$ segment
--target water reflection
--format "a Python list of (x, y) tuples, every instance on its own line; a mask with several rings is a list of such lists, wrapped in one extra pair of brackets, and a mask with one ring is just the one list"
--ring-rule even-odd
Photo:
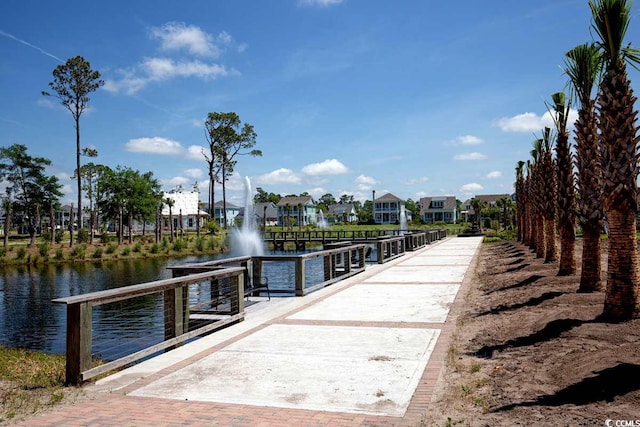
[[(53, 299), (158, 280), (172, 277), (168, 266), (205, 261), (217, 258), (210, 256), (193, 256), (171, 260), (157, 258), (60, 265), (24, 266), (0, 268), (0, 344), (11, 347), (20, 347), (53, 353), (64, 353), (66, 344), (66, 307), (61, 304), (52, 304)], [(164, 337), (163, 303), (161, 294), (154, 294), (125, 301), (96, 306), (93, 310), (93, 351), (96, 356), (111, 359), (133, 352), (162, 341)], [(293, 290), (295, 275), (295, 262), (270, 262), (264, 264), (263, 274), (268, 277), (271, 289)], [(306, 263), (305, 279), (308, 286), (321, 282), (323, 278), (323, 258), (315, 258)], [(191, 293), (192, 303), (206, 297), (207, 289), (194, 285)]]

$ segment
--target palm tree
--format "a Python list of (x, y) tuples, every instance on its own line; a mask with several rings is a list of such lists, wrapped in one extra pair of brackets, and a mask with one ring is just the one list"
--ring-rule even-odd
[(555, 113), (554, 120), (557, 132), (555, 149), (556, 157), (557, 195), (556, 201), (557, 205), (558, 230), (560, 237), (560, 256), (558, 276), (572, 275), (576, 273), (575, 246), (575, 193), (573, 167), (571, 156), (567, 123), (571, 102), (567, 102), (564, 92), (558, 92), (552, 95), (553, 107)]
[(525, 206), (525, 210), (526, 218), (525, 216), (524, 244), (535, 250), (535, 245), (536, 241), (535, 238), (536, 234), (534, 217), (535, 217), (536, 210), (533, 197), (534, 193), (531, 181), (533, 173), (533, 164), (531, 160), (526, 160), (526, 176), (524, 182)]
[(557, 209), (557, 191), (556, 168), (552, 156), (552, 143), (551, 128), (544, 128), (543, 137), (541, 140), (540, 171), (539, 182), (540, 190), (539, 197), (542, 216), (544, 217), (545, 254), (545, 263), (552, 263), (558, 261), (558, 253), (556, 241), (557, 219), (556, 221)]
[(518, 161), (515, 171), (516, 171), (516, 181), (515, 185), (516, 193), (516, 212), (518, 240), (521, 242), (525, 242), (526, 201), (525, 190), (525, 181), (523, 171), (525, 163), (524, 161)]
[(173, 207), (175, 203), (174, 199), (168, 197), (164, 199), (164, 203), (168, 206), (169, 210), (169, 222), (170, 238), (170, 242), (173, 243), (174, 239), (173, 219), (172, 212), (172, 207)]
[(547, 181), (552, 180), (555, 175), (553, 168), (553, 164), (550, 153), (551, 149), (550, 142), (549, 128), (546, 128), (544, 133), (545, 137), (537, 139), (533, 142), (533, 149), (531, 150), (532, 164), (530, 186), (533, 209), (533, 224), (536, 258), (544, 258), (546, 262), (555, 262), (557, 259), (557, 254), (555, 240), (555, 196), (548, 192)]
[(473, 198), (470, 203), (474, 211), (474, 222), (477, 227), (478, 231), (482, 230), (481, 220), (482, 216), (482, 209), (486, 207), (486, 203), (483, 199)]
[(604, 216), (603, 207), (601, 155), (602, 145), (598, 134), (595, 110), (595, 102), (591, 96), (594, 87), (599, 77), (602, 67), (601, 55), (598, 46), (594, 44), (582, 44), (567, 52), (566, 66), (565, 71), (569, 78), (572, 88), (572, 95), (580, 103), (580, 107), (575, 125), (575, 160), (577, 172), (577, 216), (583, 235), (581, 274), (578, 292), (590, 292), (602, 290), (601, 269), (601, 240), (602, 220)]
[(637, 111), (634, 106), (636, 99), (631, 88), (626, 69), (626, 61), (640, 62), (637, 50), (622, 45), (630, 19), (630, 6), (628, 0), (591, 0), (589, 4), (593, 18), (593, 28), (597, 34), (604, 62), (604, 73), (597, 98), (598, 124), (603, 145), (603, 180), (604, 202), (609, 228), (609, 243), (607, 284), (603, 315), (604, 318), (617, 321), (640, 317), (640, 288), (639, 261), (635, 219), (638, 209), (637, 179), (638, 175), (638, 153), (637, 146), (640, 141), (636, 124)]

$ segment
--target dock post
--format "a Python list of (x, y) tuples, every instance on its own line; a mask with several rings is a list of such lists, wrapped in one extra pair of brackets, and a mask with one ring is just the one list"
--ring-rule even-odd
[(66, 348), (66, 379), (65, 381), (67, 385), (79, 385), (83, 382), (82, 372), (91, 368), (92, 323), (92, 307), (90, 303), (86, 302), (67, 305), (67, 325)]
[(296, 296), (304, 296), (305, 282), (305, 261), (303, 257), (298, 257), (295, 261), (295, 292)]

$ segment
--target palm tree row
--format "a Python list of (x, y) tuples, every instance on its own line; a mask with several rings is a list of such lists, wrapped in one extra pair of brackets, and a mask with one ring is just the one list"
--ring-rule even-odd
[[(579, 292), (601, 291), (603, 285), (600, 268), (601, 254), (600, 234), (606, 218), (608, 233), (608, 262), (603, 319), (617, 321), (640, 317), (640, 273), (638, 247), (636, 235), (636, 217), (638, 209), (638, 130), (634, 96), (626, 70), (626, 63), (640, 63), (639, 51), (623, 44), (630, 19), (630, 5), (628, 0), (591, 0), (592, 27), (599, 40), (578, 46), (567, 53), (565, 60), (572, 98), (579, 105), (578, 118), (575, 124), (575, 153), (572, 157), (567, 121), (570, 104), (562, 91), (553, 95), (551, 107), (556, 128), (552, 135), (551, 129), (545, 128), (540, 139), (535, 139), (530, 161), (519, 161), (516, 168), (516, 187), (519, 239), (536, 251), (536, 255), (548, 262), (558, 262), (557, 235), (561, 238), (558, 276), (575, 274), (575, 226), (576, 220), (583, 231), (582, 265)], [(595, 86), (598, 94), (591, 98)]]

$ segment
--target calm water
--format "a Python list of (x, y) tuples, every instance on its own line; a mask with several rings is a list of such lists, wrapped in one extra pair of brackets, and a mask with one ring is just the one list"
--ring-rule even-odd
[[(4, 268), (0, 270), (0, 344), (11, 347), (20, 347), (52, 353), (64, 353), (66, 336), (66, 305), (51, 303), (52, 299), (158, 280), (171, 277), (169, 266), (215, 259), (209, 256), (174, 259), (119, 260), (110, 262)], [(93, 311), (93, 326), (94, 354), (109, 360), (161, 341), (163, 337), (162, 296), (158, 294), (95, 307)], [(264, 270), (272, 289), (292, 289), (294, 281), (294, 262), (284, 263), (265, 263)], [(322, 281), (322, 257), (307, 263), (307, 284), (312, 285)], [(192, 302), (207, 293), (203, 288), (201, 293), (199, 287), (208, 285), (192, 285), (191, 294)]]

